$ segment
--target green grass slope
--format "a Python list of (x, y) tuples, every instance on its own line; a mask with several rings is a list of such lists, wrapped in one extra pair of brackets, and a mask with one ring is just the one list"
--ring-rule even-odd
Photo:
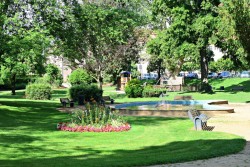
[[(14, 98), (6, 93), (0, 93), (0, 166), (31, 166), (35, 167), (52, 166), (87, 166), (91, 167), (106, 166), (141, 166), (157, 164), (180, 162), (209, 158), (239, 152), (245, 145), (245, 140), (238, 136), (226, 133), (199, 131), (193, 131), (193, 124), (189, 119), (177, 118), (143, 117), (125, 117), (132, 126), (131, 130), (127, 132), (111, 133), (95, 133), (91, 132), (83, 133), (79, 133), (60, 131), (55, 130), (57, 122), (64, 122), (69, 120), (69, 115), (66, 113), (61, 113), (55, 109), (61, 105), (58, 100), (54, 101), (32, 101), (23, 99), (22, 91)], [(66, 95), (58, 89), (55, 98)]]

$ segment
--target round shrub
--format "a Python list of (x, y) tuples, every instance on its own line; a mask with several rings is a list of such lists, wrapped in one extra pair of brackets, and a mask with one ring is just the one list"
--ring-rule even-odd
[(136, 79), (133, 79), (129, 81), (125, 88), (125, 92), (128, 97), (134, 97), (134, 98), (138, 97), (142, 97), (143, 86), (142, 88), (140, 80)]
[(79, 69), (74, 70), (70, 75), (68, 79), (71, 85), (79, 85), (85, 83), (89, 83), (87, 84), (91, 83), (92, 79), (90, 75), (88, 74), (86, 70), (82, 69), (79, 68)]
[(51, 98), (51, 94), (52, 90), (50, 86), (51, 85), (45, 84), (31, 84), (27, 86), (26, 85), (26, 89), (25, 94), (27, 99), (40, 100), (49, 100)]
[(85, 101), (91, 101), (91, 98), (93, 101), (93, 99), (98, 102), (101, 100), (102, 94), (102, 90), (100, 89), (95, 85), (85, 84), (80, 84), (82, 85), (78, 85), (72, 86), (69, 90), (69, 94), (70, 98), (74, 100), (74, 101), (78, 101), (78, 99), (79, 95), (85, 96), (84, 97)]

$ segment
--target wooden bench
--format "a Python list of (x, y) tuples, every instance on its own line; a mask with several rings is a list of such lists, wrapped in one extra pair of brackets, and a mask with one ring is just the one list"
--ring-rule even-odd
[(231, 89), (233, 91), (243, 91), (244, 90), (244, 86), (236, 86)]
[(74, 107), (74, 102), (70, 100), (67, 98), (60, 98), (60, 101), (63, 107), (66, 107), (67, 104), (70, 104), (70, 107)]
[(174, 100), (193, 100), (192, 96), (176, 96), (175, 95)]
[(103, 96), (101, 100), (101, 104), (104, 105), (105, 105), (105, 101), (110, 101), (111, 105), (112, 103), (113, 105), (115, 100), (111, 98), (109, 97), (111, 96)]
[(207, 126), (207, 122), (209, 118), (210, 119), (211, 118), (204, 114), (200, 114), (197, 110), (195, 110), (192, 109), (188, 111), (188, 115), (190, 119), (194, 124), (195, 129), (198, 130), (204, 130), (211, 131), (215, 128), (211, 126)]

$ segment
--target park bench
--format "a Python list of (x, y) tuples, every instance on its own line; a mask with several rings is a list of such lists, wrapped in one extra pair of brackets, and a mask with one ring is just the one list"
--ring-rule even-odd
[(192, 96), (176, 96), (175, 95), (174, 100), (193, 100)]
[(104, 105), (105, 105), (105, 101), (110, 101), (111, 105), (112, 103), (113, 105), (115, 100), (111, 98), (109, 97), (111, 96), (103, 96), (101, 100), (101, 104)]
[(244, 86), (236, 86), (231, 89), (233, 91), (243, 91), (244, 90)]
[(192, 109), (188, 111), (188, 115), (190, 119), (194, 124), (195, 129), (198, 130), (204, 130), (211, 131), (215, 128), (211, 126), (207, 126), (207, 120), (211, 118), (209, 117), (208, 116), (204, 114), (200, 114), (197, 110)]
[(68, 103), (69, 105), (70, 103), (70, 107), (74, 107), (74, 102), (70, 100), (67, 98), (60, 98), (60, 101), (63, 107), (66, 107)]

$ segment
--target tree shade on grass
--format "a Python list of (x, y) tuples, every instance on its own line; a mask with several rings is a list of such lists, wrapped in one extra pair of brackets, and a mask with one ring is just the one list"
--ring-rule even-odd
[(127, 132), (111, 133), (75, 133), (59, 131), (56, 130), (56, 123), (68, 120), (68, 114), (57, 112), (56, 107), (60, 106), (59, 102), (54, 102), (42, 101), (38, 102), (25, 100), (11, 99), (4, 99), (0, 97), (0, 153), (0, 166), (92, 166), (137, 166), (158, 164), (180, 162), (209, 158), (238, 152), (244, 148), (245, 140), (235, 135), (216, 132), (205, 132), (194, 131), (192, 122), (188, 119), (178, 118), (142, 117), (125, 117), (132, 126), (131, 130)]

